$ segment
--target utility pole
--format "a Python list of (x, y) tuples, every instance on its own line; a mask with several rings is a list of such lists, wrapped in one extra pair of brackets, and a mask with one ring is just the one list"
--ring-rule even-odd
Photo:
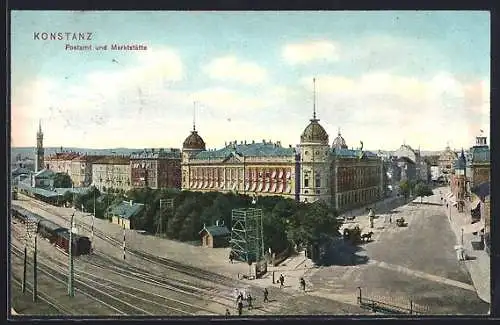
[(25, 243), (24, 249), (23, 268), (22, 288), (22, 292), (25, 293), (26, 289), (26, 285), (27, 267), (27, 243), (29, 234), (28, 229), (28, 224), (26, 224)]
[(71, 216), (71, 219), (69, 237), (68, 249), (69, 251), (69, 260), (68, 264), (69, 264), (68, 286), (68, 294), (70, 297), (74, 297), (74, 276), (73, 255), (73, 235), (72, 237), (73, 231), (73, 222), (76, 209), (75, 210)]
[(33, 291), (32, 289), (33, 297), (33, 302), (36, 302), (37, 300), (37, 232), (35, 231), (34, 245), (33, 262)]
[(94, 206), (92, 218), (91, 233), (91, 247), (93, 251), (94, 245), (94, 241), (93, 243), (94, 237), (94, 225), (96, 210), (96, 201), (95, 186), (94, 189), (94, 201), (93, 199)]
[(126, 238), (125, 233), (126, 235), (125, 229), (125, 225), (123, 224), (123, 252), (123, 260), (127, 259), (126, 258)]

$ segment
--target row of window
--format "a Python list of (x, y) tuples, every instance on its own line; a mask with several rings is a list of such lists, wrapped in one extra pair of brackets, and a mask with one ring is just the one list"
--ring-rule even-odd
[(355, 204), (368, 202), (374, 200), (378, 195), (378, 189), (374, 188), (369, 189), (361, 190), (338, 195), (337, 197), (339, 201), (338, 204), (340, 206), (347, 206)]

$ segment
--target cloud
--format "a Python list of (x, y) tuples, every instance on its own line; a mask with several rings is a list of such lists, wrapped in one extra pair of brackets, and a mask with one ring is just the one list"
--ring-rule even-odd
[[(354, 78), (332, 75), (317, 76), (316, 88), (318, 114), (331, 136), (335, 135), (337, 127), (341, 127), (346, 140), (354, 141), (355, 146), (358, 140), (363, 140), (366, 148), (378, 148), (382, 147), (397, 148), (404, 140), (416, 147), (420, 146), (439, 150), (448, 141), (463, 145), (471, 142), (480, 129), (489, 130), (489, 83), (485, 80), (462, 80), (445, 71), (428, 78), (409, 77), (378, 71)], [(301, 86), (312, 92), (311, 76), (300, 80)]]
[(236, 81), (248, 84), (255, 84), (265, 82), (268, 78), (267, 70), (255, 63), (251, 62), (242, 61), (233, 56), (226, 56), (219, 58), (213, 60), (204, 67), (203, 70), (209, 77), (216, 80), (231, 81)]
[(319, 60), (328, 62), (335, 61), (339, 60), (338, 45), (330, 41), (322, 40), (324, 41), (316, 41), (300, 43), (288, 44), (283, 47), (282, 54), (286, 62), (292, 65), (299, 64), (303, 64)]

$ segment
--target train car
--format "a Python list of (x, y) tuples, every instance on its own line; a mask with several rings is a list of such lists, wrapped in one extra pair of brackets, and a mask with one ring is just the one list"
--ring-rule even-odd
[(12, 216), (16, 218), (22, 222), (22, 223), (26, 223), (28, 221), (38, 222), (43, 218), (34, 213), (31, 212), (21, 207), (17, 206), (12, 206), (11, 210), (12, 212)]
[[(91, 250), (91, 245), (89, 237), (73, 234), (73, 243), (72, 248), (74, 256), (77, 256), (85, 254), (89, 254)], [(61, 248), (67, 253), (69, 253), (69, 230), (65, 229), (57, 232), (57, 236), (56, 245)]]
[(48, 239), (50, 243), (54, 243), (57, 241), (58, 233), (59, 232), (63, 230), (67, 230), (67, 229), (55, 223), (45, 219), (39, 221), (38, 226), (38, 231), (41, 236)]

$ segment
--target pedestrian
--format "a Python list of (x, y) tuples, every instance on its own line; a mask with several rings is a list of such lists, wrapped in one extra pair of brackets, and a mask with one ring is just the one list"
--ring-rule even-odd
[(240, 291), (239, 294), (237, 301), (243, 302), (244, 298), (243, 292)]
[(280, 283), (280, 287), (281, 289), (284, 285), (284, 278), (283, 274), (281, 274), (279, 279)]
[(242, 301), (241, 300), (238, 304), (238, 313), (240, 317), (242, 315), (243, 305)]
[(305, 281), (303, 277), (301, 277), (300, 280), (300, 284), (302, 288), (302, 289), (305, 293), (305, 285), (306, 287)]
[(264, 302), (269, 302), (268, 297), (269, 292), (268, 291), (266, 287), (264, 290)]
[(225, 315), (226, 317), (231, 315), (229, 309), (226, 308), (226, 312)]
[(248, 304), (248, 308), (251, 309), (253, 308), (252, 303), (252, 297), (250, 293), (249, 293), (247, 297)]

